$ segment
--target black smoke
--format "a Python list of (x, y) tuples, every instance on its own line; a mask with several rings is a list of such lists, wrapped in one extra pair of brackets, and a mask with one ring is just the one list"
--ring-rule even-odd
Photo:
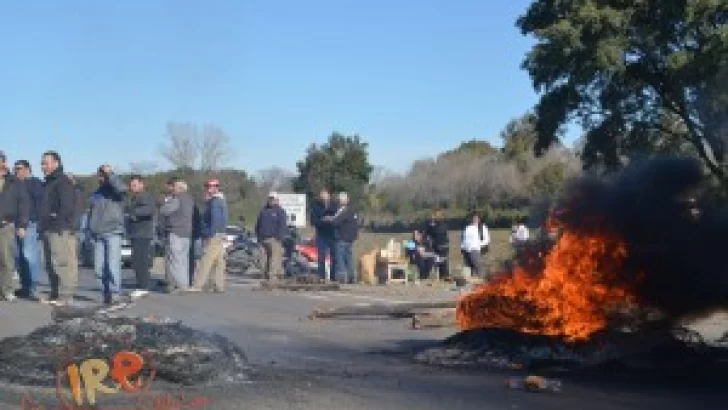
[(698, 162), (690, 159), (662, 157), (632, 164), (618, 175), (606, 181), (588, 178), (575, 180), (567, 186), (558, 218), (568, 229), (616, 232), (626, 241), (629, 255), (622, 279), (631, 280), (641, 271), (645, 275), (638, 288), (638, 297), (643, 304), (658, 308), (674, 317), (706, 312), (715, 308), (728, 307), (728, 215), (726, 205), (710, 202), (704, 175)]

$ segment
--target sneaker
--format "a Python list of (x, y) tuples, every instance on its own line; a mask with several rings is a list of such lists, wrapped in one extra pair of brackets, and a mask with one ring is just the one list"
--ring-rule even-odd
[(8, 302), (13, 302), (18, 298), (13, 294), (15, 293), (8, 292), (3, 295), (3, 299)]
[(202, 289), (200, 288), (194, 287), (190, 287), (186, 289), (185, 288), (184, 292), (191, 293), (197, 293), (202, 292)]
[(72, 305), (72, 301), (64, 299), (54, 299), (56, 300), (51, 300), (47, 303), (51, 305), (51, 306), (58, 307), (64, 307)]

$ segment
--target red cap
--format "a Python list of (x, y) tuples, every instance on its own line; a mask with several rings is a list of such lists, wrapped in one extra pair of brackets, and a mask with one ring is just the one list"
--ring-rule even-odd
[(208, 180), (206, 184), (207, 187), (214, 186), (219, 186), (219, 180), (215, 179), (210, 179), (212, 180)]

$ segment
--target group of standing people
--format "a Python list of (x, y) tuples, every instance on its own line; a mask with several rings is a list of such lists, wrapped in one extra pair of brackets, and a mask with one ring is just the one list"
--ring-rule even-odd
[[(317, 201), (313, 204), (310, 217), (311, 223), (315, 230), (315, 241), (317, 250), (318, 274), (324, 280), (335, 280), (341, 283), (356, 283), (358, 279), (355, 268), (353, 250), (355, 241), (359, 238), (359, 216), (357, 211), (350, 203), (350, 198), (346, 192), (342, 192), (337, 195), (337, 201), (333, 201), (328, 191), (322, 190)], [(329, 262), (329, 270), (327, 273), (327, 258)]]
[[(78, 273), (77, 256), (76, 231), (78, 227), (79, 192), (76, 188), (72, 177), (64, 172), (60, 156), (54, 151), (45, 152), (41, 158), (41, 168), (44, 175), (44, 182), (32, 176), (32, 168), (28, 160), (16, 160), (12, 173), (8, 167), (6, 154), (0, 150), (0, 297), (6, 301), (14, 301), (17, 296), (54, 303), (60, 303), (70, 298), (77, 283)], [(37, 286), (42, 263), (45, 265), (51, 287), (51, 293), (48, 299), (41, 299), (37, 293)], [(16, 292), (13, 275), (17, 267), (21, 288)]]
[[(105, 165), (98, 169), (99, 187), (92, 196), (89, 214), (89, 228), (94, 241), (94, 260), (95, 270), (101, 284), (104, 303), (111, 304), (124, 295), (121, 286), (121, 244), (123, 232), (126, 228), (131, 243), (132, 253), (132, 267), (136, 276), (137, 288), (128, 295), (133, 298), (146, 296), (150, 290), (150, 269), (153, 258), (152, 240), (158, 232), (163, 240), (165, 277), (165, 293), (202, 292), (208, 280), (212, 278), (212, 291), (224, 292), (226, 267), (224, 246), (228, 221), (227, 205), (218, 180), (213, 179), (206, 182), (204, 188), (205, 209), (201, 214), (185, 180), (175, 177), (167, 180), (165, 196), (159, 203), (145, 190), (144, 179), (141, 175), (132, 175), (129, 179), (130, 198), (125, 207), (126, 185)], [(203, 252), (198, 264), (196, 260), (195, 242), (199, 237), (203, 240)]]
[[(354, 265), (353, 246), (358, 237), (359, 217), (355, 208), (351, 206), (348, 194), (344, 192), (337, 194), (337, 201), (333, 201), (328, 191), (322, 190), (317, 201), (312, 205), (310, 217), (311, 223), (315, 229), (315, 239), (318, 256), (318, 275), (324, 280), (334, 280), (344, 283), (356, 283), (357, 279)], [(273, 281), (281, 280), (284, 275), (283, 261), (284, 241), (289, 235), (287, 214), (279, 203), (278, 193), (270, 192), (266, 206), (260, 212), (256, 222), (255, 233), (265, 252), (264, 274), (266, 279)]]
[[(45, 152), (40, 159), (44, 180), (32, 176), (32, 168), (27, 160), (15, 161), (13, 173), (7, 168), (7, 156), (0, 150), (0, 298), (10, 302), (20, 297), (56, 305), (66, 305), (72, 302), (78, 286), (78, 230), (85, 225), (93, 245), (94, 270), (100, 285), (103, 304), (113, 304), (126, 295), (122, 288), (121, 251), (124, 235), (128, 235), (132, 246), (132, 264), (137, 280), (136, 288), (127, 296), (140, 297), (149, 293), (153, 241), (156, 224), (164, 240), (166, 291), (175, 293), (181, 291), (202, 291), (212, 271), (212, 289), (223, 293), (225, 282), (225, 261), (224, 244), (228, 218), (227, 206), (218, 180), (210, 180), (205, 185), (205, 208), (201, 216), (184, 180), (176, 178), (169, 179), (165, 199), (159, 203), (145, 189), (143, 176), (131, 175), (128, 185), (106, 164), (97, 169), (98, 187), (88, 199), (75, 183), (72, 175), (65, 172), (60, 155), (54, 151)], [(37, 289), (42, 265), (48, 274), (51, 294), (42, 298)], [(203, 240), (203, 253), (195, 272), (194, 240), (199, 237)], [(13, 274), (17, 270), (20, 280), (20, 289), (15, 290)], [(84, 217), (87, 224), (80, 223)]]

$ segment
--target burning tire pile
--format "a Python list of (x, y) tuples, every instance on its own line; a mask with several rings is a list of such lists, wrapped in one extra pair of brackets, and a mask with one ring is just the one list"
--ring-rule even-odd
[(695, 334), (686, 330), (677, 331), (673, 333), (660, 329), (630, 333), (606, 332), (595, 335), (589, 340), (569, 343), (558, 337), (524, 334), (513, 330), (489, 328), (461, 332), (449, 338), (440, 346), (425, 350), (415, 355), (415, 362), (446, 367), (475, 367), (498, 370), (540, 370), (595, 371), (625, 369), (633, 372), (682, 370), (686, 368), (712, 370), (728, 370), (728, 348), (706, 344)]
[(145, 361), (151, 364), (155, 374), (155, 380), (186, 386), (222, 385), (250, 380), (251, 372), (244, 354), (238, 347), (224, 337), (195, 330), (167, 319), (92, 316), (75, 318), (39, 328), (26, 336), (6, 338), (0, 342), (0, 380), (9, 384), (39, 387), (56, 386), (58, 373), (68, 363), (79, 363), (92, 358), (109, 359), (119, 352), (133, 352), (143, 356)]

